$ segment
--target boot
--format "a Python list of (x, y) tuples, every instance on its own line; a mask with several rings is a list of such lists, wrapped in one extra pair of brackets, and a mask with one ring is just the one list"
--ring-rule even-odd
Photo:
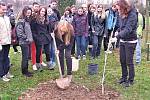
[(67, 75), (69, 83), (70, 82), (72, 81), (72, 75)]
[(42, 72), (43, 70), (42, 65), (40, 63), (36, 63), (36, 65), (39, 71)]

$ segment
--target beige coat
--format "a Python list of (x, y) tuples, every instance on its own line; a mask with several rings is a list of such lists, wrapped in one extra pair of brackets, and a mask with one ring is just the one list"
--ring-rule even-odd
[(5, 16), (4, 17), (0, 17), (0, 45), (4, 45), (11, 44), (11, 26), (10, 22), (9, 17)]

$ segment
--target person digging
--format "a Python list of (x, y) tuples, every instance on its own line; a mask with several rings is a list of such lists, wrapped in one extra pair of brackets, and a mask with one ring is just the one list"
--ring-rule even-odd
[[(57, 86), (62, 89), (67, 89), (65, 88), (69, 87), (70, 83), (72, 79), (72, 66), (71, 51), (73, 45), (74, 39), (74, 34), (73, 36), (74, 31), (73, 26), (66, 21), (60, 21), (54, 31), (55, 32), (51, 34), (55, 36), (52, 36), (54, 41), (54, 44), (56, 48), (55, 51), (56, 49), (56, 56), (59, 68), (60, 76), (61, 78), (60, 79), (56, 79)], [(65, 77), (64, 68), (64, 58), (66, 59), (67, 71), (67, 77)]]

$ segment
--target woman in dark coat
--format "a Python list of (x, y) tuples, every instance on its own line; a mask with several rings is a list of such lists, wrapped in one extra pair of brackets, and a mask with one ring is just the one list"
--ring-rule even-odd
[(36, 60), (37, 68), (40, 68), (41, 72), (42, 70), (42, 69), (40, 61), (40, 56), (42, 47), (43, 47), (46, 55), (46, 59), (48, 67), (50, 67), (50, 51), (49, 46), (51, 41), (51, 37), (50, 33), (52, 33), (52, 31), (49, 23), (47, 19), (47, 9), (45, 7), (41, 7), (38, 12), (36, 18), (36, 20), (31, 22), (33, 23), (31, 24), (33, 28), (32, 31), (33, 29), (33, 38), (35, 42), (36, 48)]
[(91, 24), (92, 28), (91, 26), (92, 32), (92, 46), (93, 44), (92, 53), (92, 58), (94, 58), (100, 56), (101, 45), (102, 43), (104, 33), (105, 27), (105, 12), (102, 5), (98, 5), (97, 8), (97, 12), (93, 13), (92, 17), (91, 18)]
[(119, 13), (120, 17), (121, 17), (120, 21), (121, 21), (120, 29), (118, 33), (115, 38), (112, 39), (112, 42), (117, 41), (115, 40), (120, 39), (120, 59), (122, 71), (122, 76), (120, 80), (118, 82), (123, 85), (123, 86), (128, 87), (133, 84), (135, 75), (133, 59), (135, 49), (137, 42), (137, 36), (136, 32), (138, 23), (137, 16), (137, 12), (135, 8), (133, 6), (131, 2), (133, 1), (121, 0), (120, 0), (117, 2), (117, 6)]

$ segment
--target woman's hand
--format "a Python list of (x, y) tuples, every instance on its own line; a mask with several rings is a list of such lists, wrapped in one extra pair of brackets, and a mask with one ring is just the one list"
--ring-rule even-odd
[(55, 50), (56, 55), (59, 55), (59, 50)]
[(0, 45), (0, 52), (2, 49), (2, 45)]

